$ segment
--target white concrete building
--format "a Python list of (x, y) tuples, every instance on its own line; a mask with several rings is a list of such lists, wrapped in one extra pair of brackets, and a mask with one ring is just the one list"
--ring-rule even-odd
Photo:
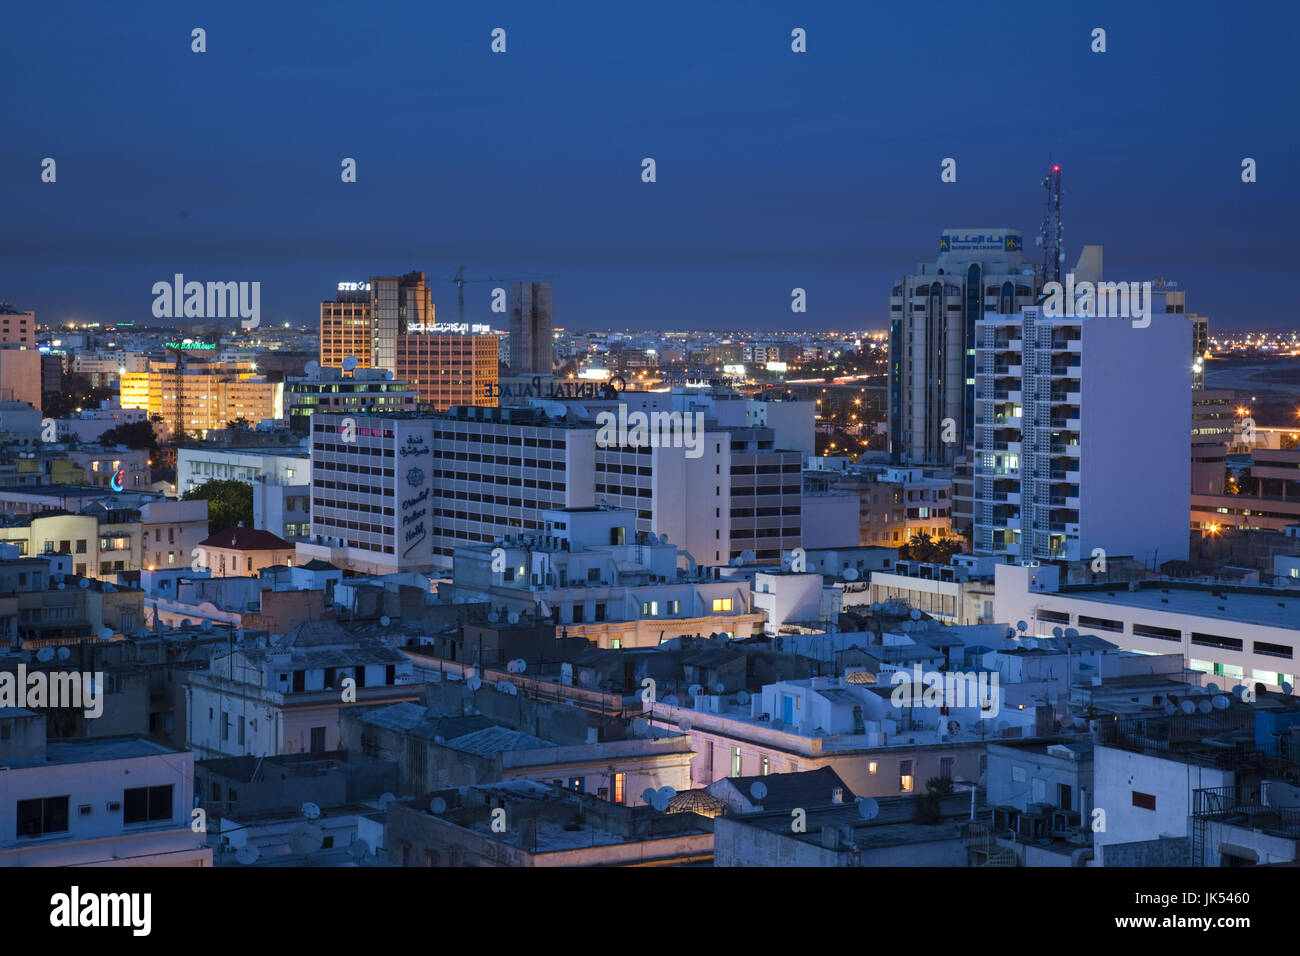
[[(699, 570), (676, 545), (634, 531), (635, 514), (627, 509), (579, 508), (543, 511), (543, 533), (457, 549), (453, 572), (452, 600), (489, 603), (497, 613), (528, 612), (553, 619), (569, 636), (584, 636), (605, 648), (654, 646), (679, 636), (721, 633), (738, 638), (748, 637), (763, 616), (753, 605), (749, 585)], [(820, 575), (806, 575), (815, 580), (820, 591)]]
[(5, 707), (0, 716), (0, 867), (109, 866), (212, 866), (212, 853), (204, 832), (191, 829), (193, 798), (193, 755), (137, 736), (47, 741), (46, 716), (31, 710)]
[(1036, 306), (1012, 315), (992, 314), (975, 323), (975, 386), (974, 551), (978, 554), (1010, 554), (1024, 560), (1090, 560), (1100, 552), (1110, 557), (1128, 556), (1152, 566), (1168, 560), (1187, 558), (1190, 491), (1187, 432), (1191, 413), (1190, 366), (1187, 360), (1192, 328), (1181, 315), (1152, 314), (1145, 327), (1128, 318), (1048, 317)]
[(189, 745), (200, 758), (331, 751), (339, 749), (339, 715), (341, 708), (420, 700), (422, 684), (414, 682), (410, 658), (377, 642), (356, 639), (332, 622), (314, 622), (296, 627), (275, 644), (247, 642), (213, 658), (209, 670), (193, 673), (185, 691)]
[(202, 446), (183, 446), (177, 450), (177, 492), (182, 495), (207, 481), (216, 479), (237, 480), (251, 484), (260, 480), (270, 483), (299, 487), (311, 483), (311, 460), (306, 448), (226, 448)]
[(1133, 587), (1111, 583), (1066, 586), (1059, 583), (1059, 569), (1052, 565), (1031, 567), (1000, 565), (996, 568), (994, 615), (999, 622), (1025, 622), (1030, 636), (1049, 637), (1057, 626), (1099, 635), (1121, 648), (1145, 654), (1182, 654), (1189, 669), (1211, 675), (1222, 687), (1237, 682), (1278, 688), (1283, 682), (1295, 684), (1297, 650), (1300, 646), (1300, 599), (1293, 590), (1191, 584), (1167, 581), (1144, 581)]

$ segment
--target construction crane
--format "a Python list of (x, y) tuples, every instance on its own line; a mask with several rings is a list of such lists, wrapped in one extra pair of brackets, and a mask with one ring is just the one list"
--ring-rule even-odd
[(546, 276), (529, 278), (525, 277), (511, 278), (481, 278), (469, 279), (465, 277), (465, 267), (461, 265), (452, 280), (457, 285), (458, 303), (458, 323), (464, 326), (464, 284), (468, 282), (495, 282), (499, 283), (516, 282), (550, 281), (550, 277)]
[(185, 352), (181, 347), (181, 343), (166, 343), (165, 349), (176, 354), (176, 412), (172, 440), (179, 443), (184, 435), (184, 407), (183, 394), (184, 386)]

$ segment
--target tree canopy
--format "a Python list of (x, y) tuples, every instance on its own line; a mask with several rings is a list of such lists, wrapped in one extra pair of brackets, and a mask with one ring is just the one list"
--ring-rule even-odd
[(242, 523), (249, 528), (253, 528), (253, 488), (244, 482), (232, 479), (212, 479), (182, 494), (182, 500), (204, 499), (208, 501), (209, 534), (215, 534)]

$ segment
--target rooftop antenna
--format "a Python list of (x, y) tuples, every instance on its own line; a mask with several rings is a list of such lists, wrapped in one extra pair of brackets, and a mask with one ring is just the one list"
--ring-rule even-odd
[(1065, 258), (1063, 249), (1061, 211), (1061, 202), (1062, 194), (1060, 165), (1054, 163), (1049, 168), (1043, 183), (1047, 196), (1045, 203), (1043, 222), (1037, 243), (1043, 250), (1043, 281), (1061, 281), (1061, 271)]

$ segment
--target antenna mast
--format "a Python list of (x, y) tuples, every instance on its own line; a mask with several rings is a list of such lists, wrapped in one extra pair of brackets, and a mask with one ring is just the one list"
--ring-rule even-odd
[(1043, 283), (1054, 281), (1060, 283), (1062, 265), (1065, 258), (1062, 241), (1061, 200), (1062, 196), (1061, 181), (1061, 172), (1059, 164), (1052, 164), (1043, 182), (1047, 195), (1044, 207), (1044, 215), (1038, 244), (1044, 250), (1043, 271)]

